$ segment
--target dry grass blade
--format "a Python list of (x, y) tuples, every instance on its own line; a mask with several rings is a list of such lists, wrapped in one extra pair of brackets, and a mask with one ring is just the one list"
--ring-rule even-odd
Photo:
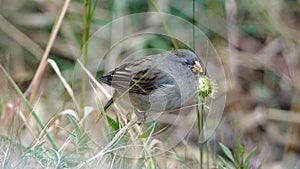
[[(94, 84), (96, 84), (97, 88), (101, 90), (101, 91), (105, 96), (108, 100), (109, 99), (112, 97), (105, 89), (106, 88), (103, 88), (95, 78), (85, 67), (80, 60), (77, 60), (77, 62), (78, 62), (80, 66), (92, 82)], [(120, 107), (119, 107), (115, 105), (114, 105), (116, 109), (118, 112), (122, 112)]]
[(27, 99), (23, 94), (20, 89), (17, 85), (12, 78), (4, 68), (1, 64), (0, 67), (0, 68), (5, 75), (13, 86), (14, 88), (20, 96), (27, 107), (29, 111), (30, 111), (37, 123), (43, 131), (46, 136), (52, 145), (55, 150), (59, 149), (54, 139), (50, 133), (49, 132), (47, 128), (43, 123), (40, 118), (31, 105)]
[(82, 168), (84, 165), (89, 163), (106, 154), (107, 153), (112, 151), (113, 150), (113, 146), (118, 142), (130, 127), (134, 124), (135, 124), (137, 119), (135, 120), (133, 120), (126, 124), (126, 126), (125, 126), (119, 130), (111, 141), (98, 153), (94, 156), (84, 162), (78, 166), (78, 168)]
[(51, 59), (48, 59), (48, 62), (52, 67), (62, 82), (71, 98), (72, 98), (74, 104), (78, 112), (82, 111), (81, 110), (79, 105), (76, 99), (73, 91), (71, 87), (67, 82), (63, 76), (62, 75), (56, 63), (56, 62)]
[(47, 60), (51, 49), (54, 43), (54, 41), (56, 37), (63, 20), (69, 5), (70, 1), (71, 0), (66, 0), (63, 6), (57, 21), (51, 33), (51, 35), (46, 48), (43, 55), (38, 68), (34, 77), (30, 85), (27, 90), (29, 90), (30, 91), (32, 87), (32, 92), (30, 98), (30, 102), (32, 102), (33, 98), (34, 98), (38, 87), (43, 73), (47, 64)]
[(284, 122), (295, 123), (300, 124), (300, 116), (299, 112), (288, 111), (284, 110), (276, 109), (268, 109), (267, 112), (267, 118), (271, 120), (274, 120)]
[(98, 82), (94, 77), (85, 67), (80, 60), (77, 60), (77, 61), (83, 70), (87, 75), (92, 82), (92, 83), (96, 84), (99, 89), (104, 93), (105, 97), (109, 99), (109, 98), (113, 97), (98, 83)]
[(40, 59), (40, 58), (43, 53), (43, 51), (39, 45), (38, 45), (22, 32), (8, 21), (2, 16), (0, 14), (0, 29), (9, 36), (22, 46), (31, 53), (38, 59)]

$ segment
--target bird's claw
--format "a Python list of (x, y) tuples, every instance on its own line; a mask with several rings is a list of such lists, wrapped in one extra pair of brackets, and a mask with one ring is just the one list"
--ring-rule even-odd
[(137, 116), (137, 124), (139, 125), (144, 122), (146, 121), (147, 116), (145, 112), (143, 112), (135, 111), (135, 115)]

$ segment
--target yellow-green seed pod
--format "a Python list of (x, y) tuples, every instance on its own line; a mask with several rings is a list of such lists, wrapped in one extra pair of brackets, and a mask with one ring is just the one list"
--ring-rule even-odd
[(213, 92), (213, 85), (211, 81), (207, 76), (203, 75), (199, 77), (199, 79), (196, 93), (195, 94), (195, 98), (198, 99), (206, 99), (208, 97), (212, 96)]

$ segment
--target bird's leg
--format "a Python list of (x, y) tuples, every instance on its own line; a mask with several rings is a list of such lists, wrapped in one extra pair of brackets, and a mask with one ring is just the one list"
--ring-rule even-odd
[(134, 112), (137, 117), (137, 122), (139, 125), (144, 122), (145, 122), (147, 117), (146, 112), (141, 112), (135, 109)]

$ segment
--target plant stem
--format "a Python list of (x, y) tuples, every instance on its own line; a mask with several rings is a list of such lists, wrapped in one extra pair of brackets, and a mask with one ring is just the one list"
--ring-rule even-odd
[(48, 131), (45, 126), (42, 122), (37, 114), (34, 110), (30, 103), (27, 99), (23, 94), (19, 87), (17, 85), (5, 69), (4, 69), (1, 64), (0, 67), (4, 73), (5, 75), (13, 86), (14, 88), (22, 99), (25, 104), (29, 110), (32, 114), (34, 118), (38, 124), (42, 129), (46, 135), (46, 136), (52, 145), (55, 150), (58, 150), (58, 147), (54, 140), (52, 136)]
[[(166, 32), (170, 37), (171, 42), (174, 48), (177, 49), (180, 47), (178, 45), (174, 38), (172, 38), (170, 31), (165, 21), (162, 17), (160, 17), (164, 28)], [(154, 8), (156, 12), (159, 12), (159, 10), (155, 2), (153, 1), (155, 0), (150, 0), (150, 2)]]
[[(84, 0), (83, 13), (83, 25), (82, 42), (82, 62), (85, 67), (86, 67), (87, 63), (87, 49), (88, 45), (87, 43), (89, 35), (88, 12), (88, 4), (89, 0)], [(81, 92), (81, 102), (80, 104), (82, 110), (85, 104), (85, 100), (86, 84), (86, 75), (84, 71), (82, 74)]]
[(66, 0), (60, 10), (59, 15), (55, 23), (50, 36), (47, 46), (43, 54), (41, 61), (32, 81), (27, 90), (31, 91), (30, 100), (29, 98), (31, 104), (35, 95), (40, 82), (41, 78), (43, 74), (47, 64), (47, 60), (50, 52), (53, 45), (58, 32), (61, 25), (64, 17), (69, 5), (70, 1), (71, 0)]
[[(202, 126), (201, 121), (202, 123), (201, 116), (202, 118), (201, 113), (199, 109), (199, 106), (196, 106), (197, 116), (197, 121), (198, 135), (199, 151), (200, 165), (200, 169), (204, 168), (203, 167), (203, 147), (200, 141), (202, 139), (200, 138)], [(199, 101), (197, 102), (202, 102), (202, 99), (201, 101), (197, 100)]]

